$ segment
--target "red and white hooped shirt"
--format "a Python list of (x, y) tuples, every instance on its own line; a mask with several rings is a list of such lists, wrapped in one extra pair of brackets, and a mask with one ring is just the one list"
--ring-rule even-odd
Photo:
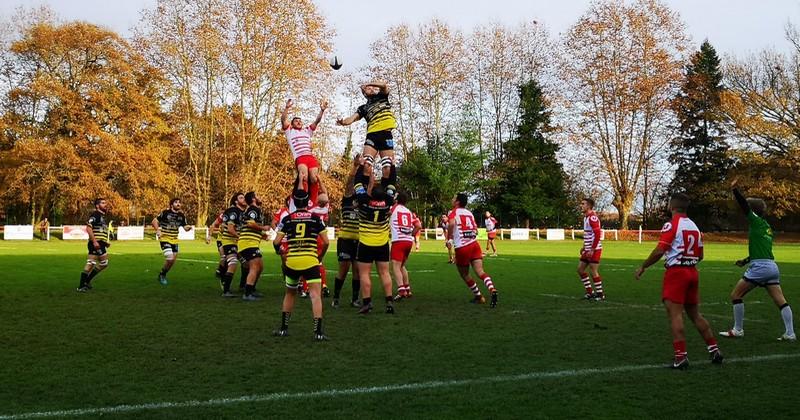
[(289, 129), (285, 130), (285, 135), (290, 147), (293, 157), (295, 160), (302, 156), (312, 155), (312, 149), (311, 138), (316, 127), (313, 124), (303, 129), (295, 129), (290, 127)]

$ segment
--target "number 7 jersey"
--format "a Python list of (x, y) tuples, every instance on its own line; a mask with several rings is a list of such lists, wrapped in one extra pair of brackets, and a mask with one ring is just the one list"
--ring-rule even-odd
[(675, 214), (670, 222), (667, 222), (662, 229), (658, 247), (665, 251), (665, 268), (677, 266), (692, 267), (697, 265), (703, 258), (703, 250), (702, 235), (695, 223), (684, 214)]

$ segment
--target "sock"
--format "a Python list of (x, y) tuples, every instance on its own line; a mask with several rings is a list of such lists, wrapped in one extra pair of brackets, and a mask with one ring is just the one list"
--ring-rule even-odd
[(317, 334), (323, 334), (322, 330), (322, 326), (323, 322), (322, 323), (322, 318), (314, 318), (313, 322), (314, 324), (314, 333)]
[(743, 300), (739, 299), (732, 300), (733, 307), (734, 323), (733, 329), (739, 331), (743, 331), (743, 323), (745, 311)]
[(484, 274), (480, 276), (480, 277), (491, 294), (492, 293), (496, 290), (491, 278), (488, 274), (484, 273)]
[(80, 288), (84, 287), (88, 282), (88, 278), (89, 274), (88, 272), (82, 271), (81, 273), (81, 277), (79, 287)]
[(217, 269), (219, 273), (224, 275), (227, 269), (227, 263), (225, 259), (221, 259), (218, 265), (218, 269)]
[(581, 277), (581, 280), (587, 293), (589, 294), (593, 293), (593, 289), (590, 280), (588, 276), (583, 276), (585, 277)]
[(781, 316), (783, 320), (785, 326), (786, 334), (790, 336), (795, 334), (793, 326), (793, 316), (791, 308), (788, 303), (783, 304), (780, 309)]
[(604, 294), (603, 289), (602, 280), (600, 276), (598, 276), (593, 278), (594, 286), (595, 291), (601, 296)]
[(674, 341), (673, 343), (675, 359), (679, 360), (684, 358), (687, 356), (686, 347), (686, 342), (684, 341)]
[(362, 301), (362, 306), (367, 306), (371, 305), (371, 301), (372, 299), (368, 297), (365, 297)]
[(234, 274), (229, 272), (224, 272), (223, 277), (223, 292), (226, 293), (230, 292), (230, 288), (232, 283)]
[(252, 295), (253, 294), (255, 290), (255, 286), (247, 284), (245, 286), (245, 295), (248, 296)]
[(162, 267), (162, 271), (161, 269), (160, 274), (161, 275), (165, 277), (169, 270), (165, 267)]
[(88, 274), (86, 284), (89, 284), (100, 272), (100, 270), (94, 269)]
[(280, 329), (283, 330), (288, 330), (288, 323), (291, 317), (291, 312), (282, 312), (281, 325)]
[(246, 267), (248, 266), (243, 265), (242, 267), (240, 280), (239, 287), (241, 289), (245, 289), (246, 287), (246, 283), (247, 277), (249, 273), (249, 268)]
[(394, 300), (392, 296), (390, 295), (385, 297), (385, 302), (386, 300), (387, 305), (392, 305), (392, 303)]
[(341, 292), (344, 282), (344, 279), (340, 279), (339, 277), (335, 278), (334, 291), (334, 298), (339, 300)]
[(352, 281), (352, 299), (350, 300), (354, 301), (358, 300), (360, 291), (360, 279), (353, 278)]
[(412, 294), (411, 292), (411, 288), (410, 284), (405, 284), (405, 287), (407, 295), (411, 295)]
[(478, 286), (474, 280), (470, 279), (466, 282), (467, 286), (476, 297), (481, 296), (481, 294)]
[(707, 348), (708, 352), (711, 353), (718, 351), (718, 345), (716, 339), (717, 338), (711, 337), (710, 339), (706, 340)]
[(397, 291), (398, 289), (398, 294), (401, 296), (406, 296), (407, 294), (407, 287), (406, 289), (405, 285), (399, 285)]

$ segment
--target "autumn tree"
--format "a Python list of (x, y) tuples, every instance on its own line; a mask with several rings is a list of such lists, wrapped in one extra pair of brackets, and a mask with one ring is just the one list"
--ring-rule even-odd
[(786, 37), (792, 45), (792, 50), (788, 53), (765, 50), (756, 55), (740, 59), (730, 59), (724, 69), (727, 90), (722, 96), (722, 106), (730, 124), (730, 130), (741, 140), (733, 151), (736, 163), (731, 176), (741, 178), (741, 185), (769, 201), (771, 214), (778, 217), (800, 213), (800, 204), (795, 198), (800, 192), (800, 127), (800, 69), (800, 36), (795, 26), (789, 24), (786, 28)]
[(5, 187), (2, 194), (6, 203), (25, 203), (35, 221), (44, 213), (63, 215), (66, 220), (77, 221), (90, 201), (99, 195), (109, 198), (117, 215), (126, 219), (137, 216), (140, 211), (151, 211), (162, 205), (176, 178), (166, 162), (170, 131), (158, 101), (165, 88), (158, 72), (146, 63), (137, 50), (116, 34), (91, 24), (78, 22), (60, 24), (45, 21), (30, 24), (9, 47), (11, 71), (17, 81), (5, 95), (3, 121), (6, 128), (1, 160), (6, 163), (0, 173), (0, 181)]
[(681, 55), (685, 49), (686, 39), (684, 27), (677, 14), (657, 0), (639, 0), (630, 4), (615, 0), (592, 3), (591, 7), (566, 34), (563, 44), (561, 68), (563, 80), (563, 94), (567, 102), (562, 116), (570, 137), (585, 153), (585, 171), (599, 170), (605, 174), (613, 195), (612, 203), (619, 213), (622, 229), (628, 228), (628, 219), (633, 209), (643, 174), (655, 149), (662, 148), (669, 138), (669, 104), (680, 79)]

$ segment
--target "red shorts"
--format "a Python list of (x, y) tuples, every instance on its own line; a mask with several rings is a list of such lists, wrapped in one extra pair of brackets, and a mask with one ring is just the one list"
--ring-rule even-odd
[(295, 165), (296, 167), (302, 164), (306, 166), (310, 170), (313, 168), (319, 168), (319, 163), (314, 155), (305, 155), (298, 157), (295, 161)]
[(457, 266), (469, 266), (471, 262), (475, 260), (479, 260), (483, 258), (482, 249), (477, 241), (468, 245), (455, 249), (455, 262)]
[(664, 275), (662, 290), (662, 300), (669, 300), (672, 302), (680, 304), (699, 304), (699, 273), (695, 267), (675, 267), (667, 269)]
[(497, 235), (496, 231), (492, 231), (487, 233), (488, 237), (488, 239), (495, 239)]
[(585, 251), (581, 251), (580, 261), (583, 262), (590, 264), (599, 264), (601, 259), (602, 249), (598, 249), (600, 250), (595, 250), (590, 258), (586, 257)]
[(391, 252), (390, 257), (392, 261), (396, 261), (401, 263), (405, 263), (409, 256), (414, 242), (406, 241), (397, 241), (391, 243)]

